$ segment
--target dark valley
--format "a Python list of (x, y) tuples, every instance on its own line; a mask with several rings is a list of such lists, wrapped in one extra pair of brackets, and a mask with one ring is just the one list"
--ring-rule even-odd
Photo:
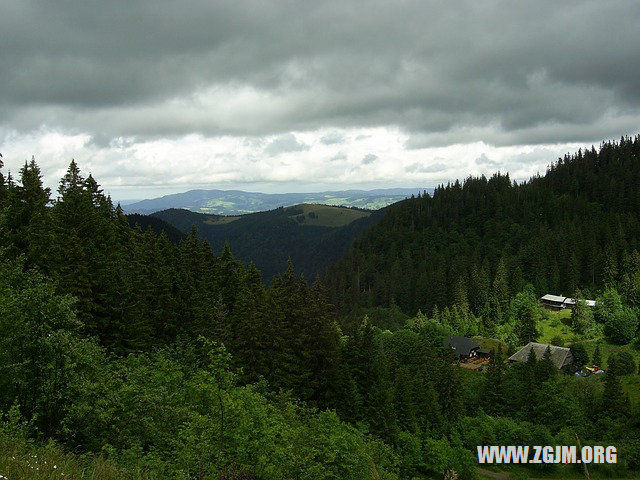
[(384, 214), (384, 210), (370, 211), (352, 208), (307, 204), (302, 204), (283, 208), (238, 216), (225, 216), (207, 215), (179, 209), (164, 210), (148, 216), (128, 215), (129, 220), (145, 227), (150, 226), (159, 234), (164, 228), (168, 232), (177, 227), (186, 236), (194, 227), (198, 235), (209, 243), (214, 252), (221, 252), (225, 245), (229, 244), (235, 256), (246, 264), (254, 263), (261, 272), (267, 282), (286, 270), (288, 260), (292, 261), (298, 271), (311, 281), (326, 270), (331, 263), (338, 260), (346, 251), (355, 238)]

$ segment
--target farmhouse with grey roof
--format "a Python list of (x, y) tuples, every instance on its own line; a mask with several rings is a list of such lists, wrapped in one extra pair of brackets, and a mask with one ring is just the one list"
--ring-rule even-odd
[(559, 369), (572, 365), (575, 361), (574, 357), (569, 348), (532, 342), (530, 342), (524, 347), (509, 358), (509, 362), (527, 362), (531, 349), (533, 349), (538, 360), (542, 358), (548, 348), (550, 349), (551, 359), (555, 366)]

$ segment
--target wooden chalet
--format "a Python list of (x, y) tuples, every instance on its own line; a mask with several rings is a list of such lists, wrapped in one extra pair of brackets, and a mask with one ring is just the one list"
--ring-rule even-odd
[(474, 341), (466, 337), (460, 336), (450, 336), (445, 338), (443, 342), (445, 347), (450, 347), (458, 360), (459, 361), (465, 361), (470, 358), (476, 357), (479, 349), (480, 351), (480, 345)]
[(559, 369), (571, 366), (575, 363), (575, 359), (569, 348), (532, 342), (530, 342), (524, 347), (509, 358), (509, 362), (527, 362), (531, 351), (533, 349), (538, 360), (542, 359), (548, 347), (550, 349), (551, 359), (554, 365)]

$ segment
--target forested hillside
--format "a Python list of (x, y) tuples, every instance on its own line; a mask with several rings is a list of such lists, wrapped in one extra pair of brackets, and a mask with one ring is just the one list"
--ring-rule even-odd
[(235, 256), (246, 264), (253, 262), (262, 273), (267, 284), (279, 273), (284, 273), (290, 258), (298, 270), (311, 282), (331, 264), (341, 258), (353, 241), (370, 225), (383, 215), (383, 209), (373, 212), (350, 208), (316, 205), (297, 205), (268, 211), (232, 217), (202, 214), (180, 209), (171, 209), (157, 212), (146, 218), (158, 218), (187, 234), (194, 224), (201, 238), (207, 240), (215, 252), (221, 252), (225, 244), (229, 244)]
[(137, 214), (127, 214), (126, 216), (130, 226), (134, 227), (138, 226), (143, 230), (150, 228), (158, 235), (166, 234), (169, 240), (173, 243), (178, 243), (186, 236), (179, 229), (161, 219), (150, 216)]
[(331, 268), (326, 277), (332, 300), (344, 312), (355, 306), (381, 306), (398, 305), (405, 313), (428, 312), (457, 304), (468, 304), (472, 312), (487, 319), (500, 319), (506, 310), (510, 299), (528, 283), (533, 284), (536, 294), (554, 293), (571, 296), (580, 288), (582, 296), (591, 297), (605, 285), (620, 282), (627, 296), (637, 296), (638, 286), (630, 279), (637, 275), (631, 253), (640, 249), (640, 136), (602, 144), (598, 150), (590, 149), (566, 156), (551, 165), (545, 175), (520, 184), (511, 181), (508, 174), (497, 173), (490, 178), (474, 177), (436, 188), (434, 194), (406, 200), (388, 208), (385, 216), (361, 238), (357, 240), (344, 259)]

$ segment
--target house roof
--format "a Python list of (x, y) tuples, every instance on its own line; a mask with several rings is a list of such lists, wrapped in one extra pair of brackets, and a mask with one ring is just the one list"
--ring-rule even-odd
[[(576, 305), (578, 300), (574, 298), (554, 295), (550, 294), (546, 294), (540, 298), (540, 301), (545, 302), (556, 303), (563, 304), (563, 306), (571, 306)], [(593, 307), (597, 304), (594, 300), (585, 300), (585, 302), (588, 306)]]
[(550, 294), (546, 294), (540, 299), (543, 301), (556, 302), (560, 303), (564, 303), (566, 297), (562, 296), (558, 296)]
[(544, 355), (548, 347), (550, 349), (551, 359), (554, 364), (557, 368), (561, 368), (567, 364), (573, 362), (573, 356), (571, 353), (569, 348), (532, 342), (530, 342), (524, 347), (509, 358), (510, 361), (525, 362), (527, 361), (531, 350), (533, 348), (537, 359), (540, 360)]
[[(574, 305), (574, 306), (578, 303), (578, 299), (572, 298), (567, 297), (565, 300), (565, 305)], [(597, 301), (585, 299), (584, 301), (587, 306), (591, 307), (595, 307)]]
[(468, 356), (470, 353), (472, 351), (480, 348), (479, 344), (472, 340), (466, 337), (460, 336), (451, 336), (445, 338), (443, 342), (445, 346), (449, 346), (454, 349), (457, 356), (463, 355)]

